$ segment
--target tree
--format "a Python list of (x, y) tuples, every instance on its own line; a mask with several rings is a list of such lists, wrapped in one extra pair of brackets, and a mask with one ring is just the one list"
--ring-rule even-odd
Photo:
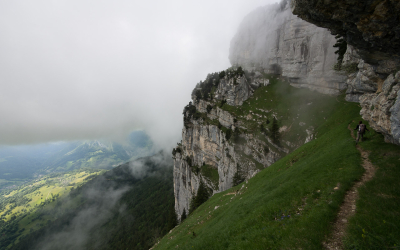
[(338, 49), (333, 53), (338, 54), (337, 63), (334, 67), (335, 70), (341, 70), (342, 66), (342, 62), (344, 57), (344, 55), (347, 49), (347, 43), (343, 38), (341, 35), (337, 35), (334, 37), (338, 40), (337, 41), (335, 45), (332, 46)]
[(178, 221), (174, 206), (171, 206), (170, 211), (168, 216), (167, 225), (168, 230), (169, 230), (175, 227), (178, 223)]
[(233, 186), (236, 186), (243, 182), (246, 179), (240, 175), (238, 170), (233, 177)]
[(274, 118), (272, 123), (271, 132), (271, 138), (274, 143), (279, 145), (280, 134), (279, 130), (279, 126), (277, 121), (275, 117)]
[(206, 107), (207, 113), (210, 113), (212, 109), (212, 106), (211, 105), (207, 105), (207, 109)]
[(189, 214), (190, 214), (202, 204), (209, 199), (210, 195), (210, 192), (202, 181), (200, 179), (200, 183), (199, 188), (197, 192), (197, 195), (193, 196), (191, 201), (190, 203)]
[(182, 214), (181, 217), (181, 224), (187, 217), (185, 209), (184, 209)]

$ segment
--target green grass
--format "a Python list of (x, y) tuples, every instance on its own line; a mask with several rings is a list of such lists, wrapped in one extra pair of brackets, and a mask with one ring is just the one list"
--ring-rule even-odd
[(208, 165), (203, 165), (201, 168), (201, 169), (200, 173), (205, 177), (211, 181), (211, 183), (213, 183), (215, 191), (216, 190), (218, 190), (219, 182), (219, 176), (218, 171), (215, 167)]
[[(49, 220), (55, 220), (50, 216), (46, 216), (46, 211), (50, 212), (55, 206), (59, 198), (63, 197), (71, 191), (72, 187), (77, 187), (86, 182), (88, 177), (102, 174), (106, 170), (76, 170), (72, 172), (63, 174), (53, 174), (49, 176), (45, 176), (40, 179), (21, 186), (17, 190), (2, 191), (0, 198), (0, 233), (5, 235), (4, 239), (0, 237), (0, 244), (4, 244), (8, 245), (12, 242), (18, 242), (19, 237), (27, 234), (33, 230), (37, 230), (47, 224)], [(17, 228), (19, 232), (10, 233), (12, 228)]]
[[(283, 132), (281, 139), (287, 141), (300, 145), (303, 143), (307, 135), (305, 130), (311, 126), (317, 129), (324, 124), (327, 118), (331, 116), (342, 103), (335, 97), (325, 95), (311, 91), (307, 89), (298, 89), (291, 86), (286, 82), (284, 82), (272, 76), (268, 76), (271, 84), (257, 89), (254, 93), (252, 97), (245, 101), (242, 106), (237, 106), (223, 105), (222, 109), (226, 110), (233, 114), (247, 129), (251, 133), (257, 133), (260, 129), (259, 121), (263, 121), (266, 128), (271, 128), (274, 113), (277, 117), (278, 123), (280, 127), (286, 126), (287, 130)], [(252, 113), (252, 119), (248, 120), (245, 118), (250, 114), (250, 110)], [(265, 123), (269, 120), (269, 124)], [(260, 111), (263, 110), (268, 112)]]
[[(366, 133), (366, 137), (363, 142), (359, 143), (362, 148), (370, 152), (370, 160), (377, 169), (374, 178), (359, 189), (359, 199), (356, 205), (357, 213), (350, 221), (347, 237), (345, 239), (345, 245), (347, 249), (396, 249), (400, 248), (400, 187), (399, 183), (400, 171), (400, 147), (392, 144), (385, 143), (382, 135), (372, 131)], [(355, 129), (357, 120), (351, 125)]]
[[(262, 171), (249, 181), (224, 192), (216, 194), (196, 210), (178, 227), (162, 239), (160, 243), (155, 249), (314, 249), (322, 249), (322, 243), (329, 234), (337, 212), (347, 190), (360, 178), (364, 171), (361, 165), (361, 157), (355, 146), (347, 126), (354, 119), (359, 119), (359, 108), (356, 104), (344, 102), (343, 97), (331, 101), (336, 110), (325, 115), (322, 111), (316, 115), (308, 118), (321, 121), (317, 128), (319, 138), (304, 145), (266, 169)], [(274, 103), (282, 110), (286, 108), (285, 104)], [(241, 189), (237, 195), (231, 194)], [(311, 99), (302, 101), (306, 104)], [(333, 189), (339, 187), (338, 191)]]

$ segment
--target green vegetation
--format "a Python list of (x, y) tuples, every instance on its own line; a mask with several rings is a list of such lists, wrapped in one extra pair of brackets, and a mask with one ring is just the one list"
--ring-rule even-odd
[[(356, 205), (356, 215), (350, 219), (347, 237), (345, 239), (345, 245), (347, 249), (397, 249), (400, 245), (400, 218), (399, 214), (400, 202), (400, 187), (399, 183), (400, 171), (400, 148), (396, 145), (385, 143), (382, 135), (375, 132), (369, 127), (370, 131), (366, 133), (366, 138), (359, 144), (362, 148), (370, 153), (369, 158), (376, 168), (375, 177), (364, 185), (359, 188), (359, 199)], [(356, 128), (358, 119), (352, 123), (352, 128)]]
[[(198, 208), (180, 225), (162, 239), (155, 249), (291, 249), (295, 247), (301, 249), (323, 249), (322, 243), (330, 233), (340, 205), (347, 190), (351, 188), (355, 181), (359, 180), (364, 171), (361, 165), (361, 158), (347, 127), (354, 120), (360, 120), (358, 104), (344, 102), (343, 96), (334, 101), (335, 110), (309, 117), (318, 121), (324, 120), (317, 127), (318, 138), (300, 147), (248, 181), (221, 193), (216, 194)], [(350, 222), (347, 247), (351, 249), (366, 249), (381, 248), (383, 242), (389, 247), (399, 246), (398, 209), (398, 183), (397, 178), (400, 174), (395, 166), (399, 166), (399, 146), (384, 144), (382, 136), (371, 131), (366, 140), (360, 144), (368, 150), (372, 150), (371, 157), (372, 161), (379, 166), (377, 177), (362, 188), (357, 206), (357, 214)]]
[(271, 135), (272, 141), (276, 144), (280, 144), (279, 139), (280, 139), (279, 126), (275, 117), (274, 116), (271, 128)]
[(88, 169), (76, 170), (72, 172), (64, 174), (53, 174), (41, 178), (35, 181), (23, 185), (12, 191), (8, 189), (0, 193), (0, 235), (4, 235), (0, 239), (0, 246), (6, 246), (16, 241), (19, 237), (41, 228), (54, 218), (48, 215), (50, 210), (52, 210), (61, 197), (65, 197), (68, 193), (97, 175), (103, 173), (104, 171)]
[(19, 185), (31, 181), (41, 175), (47, 175), (51, 173), (72, 171), (72, 170), (84, 168), (103, 169), (109, 169), (120, 164), (152, 153), (152, 143), (149, 137), (142, 131), (135, 131), (128, 136), (127, 143), (123, 145), (104, 141), (89, 141), (65, 142), (23, 146), (5, 147), (0, 147), (0, 189), (11, 188), (15, 188)]
[[(308, 135), (306, 129), (312, 126), (316, 132), (341, 104), (337, 98), (313, 92), (307, 89), (298, 89), (291, 86), (287, 83), (273, 76), (265, 75), (270, 81), (271, 85), (260, 87), (254, 92), (253, 96), (244, 102), (242, 106), (232, 106), (225, 104), (221, 108), (231, 113), (246, 130), (244, 133), (253, 134), (259, 139), (264, 141), (268, 144), (265, 136), (272, 136), (271, 139), (275, 138), (275, 142), (277, 138), (281, 141), (289, 141), (295, 145), (302, 145)], [(288, 147), (284, 143), (280, 143), (282, 147)], [(276, 119), (277, 124), (273, 125), (273, 119)], [(271, 134), (271, 130), (274, 125), (274, 134)], [(275, 130), (278, 123), (280, 130)], [(239, 139), (236, 135), (230, 138)], [(263, 123), (259, 124), (260, 120)]]
[(347, 43), (343, 38), (341, 35), (337, 35), (334, 37), (338, 40), (337, 41), (333, 47), (337, 48), (336, 52), (334, 53), (338, 55), (337, 62), (334, 66), (334, 69), (338, 71), (342, 70), (342, 65), (343, 59), (347, 49)]
[[(15, 245), (9, 247), (9, 249), (41, 249), (46, 247), (50, 249), (62, 249), (67, 246), (72, 249), (148, 249), (178, 223), (174, 209), (174, 203), (172, 179), (172, 163), (170, 157), (165, 158), (159, 154), (152, 157), (138, 159), (132, 166), (141, 165), (141, 176), (136, 176), (131, 173), (135, 173), (129, 163), (117, 167), (93, 179), (73, 190), (66, 196), (58, 200), (52, 208), (47, 210), (47, 215), (37, 214), (38, 220), (46, 219), (41, 228), (21, 237)], [(75, 237), (80, 237), (83, 241), (74, 241)], [(20, 230), (16, 226), (15, 230)]]
[(205, 81), (200, 81), (193, 90), (192, 92), (192, 96), (196, 98), (197, 100), (201, 99), (209, 101), (213, 100), (216, 88), (222, 79), (224, 79), (226, 76), (230, 78), (235, 78), (241, 76), (245, 74), (244, 70), (240, 67), (231, 67), (225, 71), (217, 72), (209, 74), (208, 75)]
[(219, 176), (217, 168), (214, 167), (206, 164), (203, 164), (200, 171), (203, 177), (204, 177), (210, 180), (211, 183), (213, 183), (215, 191), (216, 190), (218, 190), (219, 180)]
[(190, 203), (189, 215), (193, 213), (199, 206), (208, 200), (212, 193), (210, 189), (206, 187), (206, 185), (200, 179), (200, 184), (196, 194), (195, 195), (194, 194)]

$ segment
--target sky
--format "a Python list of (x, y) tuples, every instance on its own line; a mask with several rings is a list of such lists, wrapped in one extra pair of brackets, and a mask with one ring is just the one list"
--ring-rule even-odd
[(196, 83), (205, 79), (208, 73), (220, 71), (231, 66), (228, 59), (230, 42), (244, 17), (258, 7), (277, 2), (277, 0), (213, 0), (194, 1), (182, 0), (154, 1), (118, 0), (113, 1), (97, 0), (32, 0), (0, 1), (0, 145), (13, 145), (104, 138), (117, 140), (123, 138), (133, 130), (144, 129), (156, 144), (162, 147), (171, 147), (180, 141), (183, 124), (181, 111), (190, 100), (190, 94)]

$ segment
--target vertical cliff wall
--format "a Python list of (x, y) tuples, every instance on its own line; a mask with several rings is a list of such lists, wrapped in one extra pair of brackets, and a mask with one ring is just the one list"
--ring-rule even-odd
[(399, 81), (400, 67), (400, 2), (396, 0), (354, 1), (348, 0), (326, 1), (312, 0), (293, 0), (290, 5), (294, 14), (307, 21), (328, 29), (334, 34), (340, 35), (350, 45), (346, 54), (357, 65), (356, 72), (350, 74), (347, 82), (348, 86), (346, 100), (360, 103), (362, 107), (361, 113), (364, 119), (368, 120), (371, 126), (385, 136), (386, 141), (400, 145), (400, 115), (399, 111), (400, 95), (399, 91), (400, 85)]
[[(249, 117), (238, 117), (226, 110), (227, 107), (240, 106), (253, 95), (255, 89), (269, 84), (269, 80), (259, 75), (247, 75), (241, 70), (231, 69), (219, 74), (212, 74), (200, 85), (195, 88), (192, 97), (194, 102), (185, 107), (183, 115), (185, 127), (182, 132), (182, 140), (174, 150), (174, 178), (175, 208), (179, 218), (183, 212), (189, 213), (191, 200), (197, 193), (201, 182), (206, 186), (210, 194), (226, 190), (251, 177), (260, 170), (272, 164), (290, 149), (275, 144), (264, 136), (262, 141), (258, 136), (248, 131), (249, 123), (241, 122)], [(262, 120), (257, 121), (253, 119), (251, 125), (262, 123)]]
[(332, 46), (336, 43), (335, 37), (326, 29), (320, 28), (297, 17), (292, 14), (287, 1), (282, 1), (281, 4), (270, 5), (258, 8), (247, 16), (242, 22), (235, 36), (231, 42), (229, 59), (233, 65), (238, 65), (250, 70), (259, 70), (268, 73), (274, 73), (284, 76), (290, 81), (293, 86), (306, 87), (327, 94), (337, 94), (342, 90), (346, 89), (346, 76), (332, 69), (337, 62), (337, 55), (334, 53), (336, 49)]
[[(192, 96), (193, 101), (186, 106), (183, 111), (184, 128), (182, 132), (182, 140), (173, 151), (174, 165), (174, 178), (175, 208), (179, 218), (184, 211), (189, 213), (191, 202), (197, 200), (200, 187), (204, 186), (208, 191), (209, 195), (226, 190), (235, 185), (252, 177), (261, 170), (269, 166), (298, 147), (314, 139), (317, 135), (315, 131), (325, 120), (338, 102), (335, 96), (329, 96), (305, 89), (294, 88), (281, 77), (258, 72), (243, 71), (240, 67), (209, 75), (205, 81), (201, 82), (194, 88)], [(295, 157), (291, 162), (297, 162)]]
[[(211, 193), (223, 191), (253, 176), (262, 169), (269, 166), (287, 153), (315, 137), (314, 127), (318, 126), (317, 119), (325, 119), (328, 110), (333, 107), (335, 102), (329, 104), (327, 95), (319, 99), (318, 108), (314, 108), (316, 101), (311, 101), (319, 95), (314, 93), (310, 96), (290, 95), (291, 89), (285, 88), (270, 96), (270, 85), (271, 75), (282, 77), (290, 82), (292, 86), (303, 87), (330, 95), (346, 90), (346, 101), (360, 102), (362, 115), (376, 131), (380, 131), (388, 142), (400, 144), (400, 71), (398, 54), (399, 26), (399, 2), (394, 0), (368, 1), (293, 0), (289, 5), (289, 1), (284, 0), (279, 4), (259, 8), (245, 18), (231, 42), (230, 53), (230, 61), (235, 67), (225, 71), (209, 75), (205, 81), (198, 84), (192, 94), (193, 103), (186, 106), (183, 113), (185, 127), (182, 132), (182, 140), (174, 150), (174, 177), (175, 209), (179, 218), (184, 211), (188, 213), (193, 199), (202, 184)], [(338, 41), (329, 33), (342, 35), (348, 44), (341, 71), (334, 71), (334, 66), (337, 62), (336, 48), (332, 46)], [(279, 123), (277, 130), (271, 126), (272, 121)], [(275, 99), (274, 95), (288, 96), (287, 98)], [(278, 141), (275, 137), (276, 133), (284, 136)], [(299, 98), (298, 104), (292, 101)], [(351, 17), (353, 10), (356, 17)], [(293, 16), (291, 9), (298, 17)]]

